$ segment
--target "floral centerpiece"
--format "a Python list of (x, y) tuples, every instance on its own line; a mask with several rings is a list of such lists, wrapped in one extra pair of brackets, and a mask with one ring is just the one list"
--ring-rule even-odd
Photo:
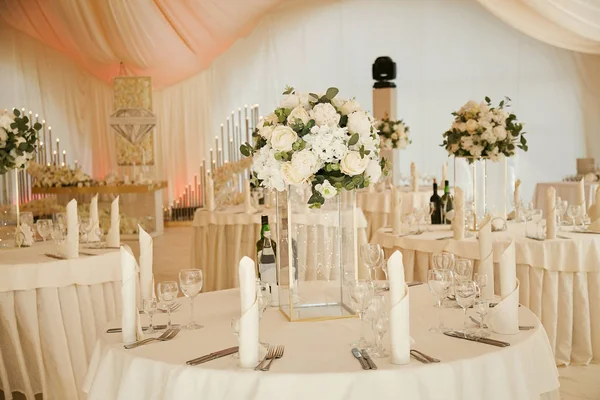
[(35, 179), (33, 187), (47, 188), (56, 187), (89, 187), (95, 184), (91, 177), (84, 172), (79, 168), (73, 169), (68, 166), (56, 166), (52, 165), (46, 166), (33, 162), (28, 169), (29, 174)]
[(11, 114), (6, 111), (0, 115), (0, 175), (4, 174), (13, 169), (21, 169), (26, 168), (29, 162), (34, 156), (37, 145), (37, 132), (43, 127), (39, 122), (32, 123), (26, 115), (21, 116), (21, 112), (14, 108)]
[(471, 164), (476, 159), (489, 159), (496, 162), (502, 155), (509, 157), (514, 155), (517, 147), (524, 151), (528, 150), (523, 124), (518, 121), (516, 115), (505, 110), (510, 106), (510, 98), (501, 101), (497, 107), (492, 107), (490, 98), (486, 97), (484, 102), (478, 103), (474, 101), (470, 101), (459, 110), (452, 113), (455, 118), (451, 128), (443, 134), (444, 140), (442, 144), (450, 155), (467, 158)]
[(382, 150), (405, 149), (411, 142), (409, 135), (410, 128), (405, 124), (403, 120), (393, 121), (388, 118), (385, 118), (375, 124), (378, 131), (380, 139), (380, 146)]
[(379, 160), (379, 142), (373, 118), (368, 112), (364, 111), (355, 99), (345, 100), (337, 97), (338, 88), (330, 88), (323, 94), (306, 94), (296, 92), (294, 88), (287, 87), (282, 101), (278, 108), (259, 122), (253, 135), (253, 144), (243, 144), (240, 149), (245, 156), (253, 156), (253, 176), (257, 184), (283, 192), (287, 184), (295, 186), (309, 184), (312, 189), (312, 195), (308, 201), (309, 206), (318, 208), (325, 203), (326, 199), (332, 198), (342, 190), (352, 190), (366, 187), (377, 182), (385, 165), (385, 160)]

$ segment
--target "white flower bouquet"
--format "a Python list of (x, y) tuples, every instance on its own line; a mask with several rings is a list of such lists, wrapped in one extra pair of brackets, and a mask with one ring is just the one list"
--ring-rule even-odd
[(278, 108), (259, 122), (253, 134), (253, 145), (245, 143), (239, 149), (246, 156), (253, 156), (253, 176), (257, 184), (283, 192), (288, 184), (296, 186), (310, 184), (312, 189), (312, 195), (308, 201), (309, 206), (319, 208), (328, 199), (334, 197), (341, 189), (350, 190), (367, 187), (379, 181), (386, 160), (379, 160), (379, 142), (373, 118), (368, 112), (364, 111), (354, 99), (346, 100), (337, 98), (338, 88), (330, 88), (322, 95), (297, 93), (293, 88), (287, 87), (282, 102)]
[(29, 174), (35, 179), (33, 186), (42, 188), (61, 187), (70, 187), (74, 186), (81, 187), (89, 187), (96, 184), (91, 177), (78, 168), (76, 169), (72, 169), (67, 166), (58, 167), (53, 165), (45, 166), (35, 162), (32, 162), (28, 169)]
[(382, 150), (405, 149), (411, 142), (409, 135), (410, 128), (405, 124), (403, 120), (393, 121), (388, 118), (385, 118), (375, 124), (378, 131), (380, 139), (380, 145)]
[(13, 169), (21, 169), (26, 168), (29, 162), (35, 155), (37, 144), (37, 132), (43, 127), (39, 122), (32, 123), (26, 115), (21, 116), (21, 112), (17, 109), (13, 109), (12, 113), (5, 112), (0, 115), (0, 175), (4, 174)]
[(510, 105), (509, 97), (500, 102), (498, 107), (492, 107), (490, 98), (486, 97), (484, 102), (478, 103), (474, 101), (470, 101), (459, 110), (452, 113), (455, 119), (450, 130), (443, 134), (444, 140), (442, 144), (450, 155), (467, 158), (471, 162), (480, 158), (496, 161), (502, 156), (510, 157), (514, 155), (517, 147), (524, 151), (528, 150), (527, 142), (524, 136), (523, 124), (518, 121), (516, 116), (506, 110)]

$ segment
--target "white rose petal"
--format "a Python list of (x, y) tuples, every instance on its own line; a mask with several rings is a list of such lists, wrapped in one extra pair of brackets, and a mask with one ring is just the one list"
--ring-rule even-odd
[(476, 131), (479, 126), (478, 122), (475, 120), (471, 119), (467, 121), (466, 126), (468, 132), (472, 133)]
[(366, 174), (370, 181), (370, 184), (374, 184), (378, 182), (381, 176), (382, 172), (382, 170), (378, 160), (370, 160), (366, 168)]
[(277, 115), (273, 113), (271, 113), (259, 121), (256, 127), (257, 129), (261, 129), (265, 124), (266, 122), (266, 125), (274, 125), (278, 124), (279, 121)]
[(298, 138), (297, 134), (290, 128), (286, 126), (276, 126), (271, 135), (271, 146), (274, 150), (281, 151), (288, 151), (292, 150), (292, 145)]
[(4, 142), (8, 140), (8, 135), (6, 131), (1, 127), (0, 128), (0, 142)]
[(290, 94), (285, 96), (282, 100), (280, 104), (280, 108), (290, 109), (291, 110), (301, 104), (301, 102), (300, 97), (296, 94)]
[(327, 103), (319, 103), (313, 108), (310, 113), (311, 118), (315, 120), (316, 125), (321, 126), (338, 126), (341, 116), (331, 104)]
[(294, 108), (290, 114), (287, 119), (287, 123), (289, 124), (293, 124), (297, 122), (297, 120), (300, 120), (303, 124), (307, 124), (310, 119), (310, 117), (308, 113), (302, 106), (297, 106), (299, 107)]
[(292, 157), (291, 165), (298, 175), (305, 179), (309, 177), (315, 173), (320, 169), (320, 163), (318, 158), (312, 151), (308, 149), (304, 149), (304, 150), (294, 153)]
[(493, 128), (493, 133), (499, 141), (503, 141), (505, 140), (507, 136), (507, 132), (505, 128), (502, 126), (497, 126)]
[(463, 132), (467, 131), (467, 127), (466, 123), (462, 122), (458, 124), (458, 127), (459, 131)]
[(315, 189), (326, 199), (334, 198), (337, 194), (337, 189), (327, 180), (325, 180), (323, 184), (319, 184), (315, 185)]
[(285, 183), (289, 185), (298, 185), (304, 182), (305, 178), (299, 173), (295, 169), (291, 163), (284, 163), (281, 167), (281, 175)]
[(359, 175), (363, 173), (368, 165), (369, 159), (368, 157), (361, 158), (360, 152), (356, 151), (348, 151), (341, 161), (340, 166), (341, 171), (345, 174), (351, 176)]
[(347, 101), (339, 108), (342, 115), (348, 115), (352, 113), (361, 109), (360, 105), (356, 100), (352, 99), (348, 101)]
[(259, 135), (268, 140), (269, 139), (271, 138), (272, 133), (275, 128), (274, 126), (268, 125), (270, 126), (265, 126), (259, 129)]
[[(361, 137), (365, 136), (369, 136), (371, 134), (371, 130), (372, 124), (368, 116), (365, 112), (361, 111), (356, 111), (349, 115), (348, 114), (348, 119), (347, 126), (349, 133), (353, 134), (358, 133)], [(385, 132), (385, 126), (384, 129)]]

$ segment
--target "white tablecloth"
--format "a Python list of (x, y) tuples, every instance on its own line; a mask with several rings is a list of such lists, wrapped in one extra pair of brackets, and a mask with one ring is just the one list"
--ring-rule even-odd
[[(493, 233), (494, 246), (507, 246), (510, 240), (515, 240), (516, 250), (517, 274), (520, 281), (520, 302), (532, 310), (541, 320), (547, 332), (558, 364), (585, 364), (600, 360), (600, 235), (560, 232), (560, 235), (572, 238), (541, 241), (529, 239), (524, 236), (524, 224), (510, 223), (508, 231)], [(403, 253), (407, 280), (426, 281), (432, 253), (444, 251), (452, 252), (458, 257), (479, 260), (478, 245), (474, 236), (462, 241), (435, 239), (451, 236), (450, 227), (434, 226), (434, 232), (427, 232), (422, 235), (401, 237), (395, 236), (383, 229), (377, 232), (372, 241), (384, 246), (388, 254), (399, 248)], [(500, 282), (496, 275), (496, 286)]]
[[(244, 256), (250, 257), (256, 261), (256, 242), (260, 239), (261, 215), (268, 215), (271, 231), (275, 237), (275, 209), (265, 209), (254, 214), (245, 214), (242, 206), (232, 206), (220, 211), (211, 212), (200, 209), (195, 214), (193, 223), (194, 229), (192, 241), (191, 265), (204, 270), (204, 291), (210, 291), (228, 289), (238, 287), (238, 262)], [(326, 242), (325, 238), (331, 236), (322, 227), (306, 226), (302, 241), (304, 245), (299, 247), (299, 254), (307, 257), (305, 263), (300, 263), (301, 270), (305, 268), (306, 274), (309, 279), (315, 279), (319, 259), (323, 254), (316, 252), (302, 251), (312, 248), (318, 248), (317, 245)], [(361, 210), (357, 208), (358, 244), (367, 243), (366, 229), (367, 225), (365, 218)], [(367, 273), (359, 267), (359, 276), (365, 277)]]
[(34, 393), (43, 393), (45, 400), (61, 400), (84, 399), (81, 388), (98, 334), (108, 321), (115, 319), (120, 313), (120, 283), (121, 277), (119, 252), (115, 250), (84, 250), (88, 252), (102, 254), (97, 256), (82, 256), (75, 260), (58, 260), (46, 257), (43, 253), (51, 253), (54, 249), (53, 245), (36, 243), (32, 248), (0, 250), (0, 374), (0, 388), (8, 399), (12, 398), (10, 393), (17, 391), (25, 394), (28, 400), (34, 400)]
[[(578, 182), (568, 182), (563, 181), (559, 182), (537, 183), (535, 189), (533, 202), (535, 209), (542, 209), (545, 213), (546, 197), (546, 192), (549, 187), (554, 187), (556, 190), (556, 195), (562, 199), (568, 201), (569, 204), (576, 204), (577, 194)], [(595, 193), (598, 186), (598, 182), (594, 182), (590, 183), (585, 183), (585, 199), (588, 207), (595, 202)]]
[[(442, 360), (439, 364), (421, 364), (412, 358), (409, 365), (396, 366), (383, 359), (373, 358), (380, 369), (376, 371), (363, 371), (351, 354), (349, 344), (358, 338), (359, 324), (356, 318), (320, 322), (290, 323), (275, 309), (267, 311), (261, 323), (261, 339), (270, 343), (285, 345), (284, 357), (274, 362), (269, 373), (238, 369), (234, 358), (229, 356), (193, 367), (184, 365), (186, 360), (235, 345), (230, 326), (231, 319), (239, 316), (239, 291), (231, 290), (202, 294), (197, 300), (198, 320), (206, 327), (196, 331), (183, 331), (172, 341), (143, 346), (133, 350), (124, 350), (119, 335), (104, 334), (96, 347), (85, 386), (89, 400), (208, 399), (281, 399), (292, 400), (319, 399), (336, 400), (391, 399), (498, 400), (539, 399), (542, 394), (556, 394), (559, 385), (558, 376), (546, 335), (535, 315), (523, 307), (519, 311), (520, 323), (536, 325), (536, 330), (522, 332), (515, 336), (492, 335), (497, 339), (510, 342), (510, 347), (502, 348), (452, 338), (429, 332), (428, 328), (437, 323), (437, 313), (427, 287), (423, 285), (410, 288), (411, 336), (417, 341), (413, 347)], [(455, 328), (462, 328), (462, 311), (458, 309), (443, 309), (445, 323)], [(185, 323), (187, 313), (183, 312), (177, 315)]]
[[(391, 225), (391, 221), (392, 203), (393, 199), (391, 189), (380, 192), (370, 193), (366, 190), (361, 190), (357, 192), (357, 205), (363, 210), (368, 224), (367, 231), (369, 241), (379, 228)], [(420, 208), (425, 207), (429, 204), (432, 193), (432, 189), (428, 187), (421, 187), (418, 192), (411, 192), (408, 187), (401, 187), (397, 189), (400, 190), (403, 201), (402, 212), (407, 213), (412, 212), (414, 208)]]

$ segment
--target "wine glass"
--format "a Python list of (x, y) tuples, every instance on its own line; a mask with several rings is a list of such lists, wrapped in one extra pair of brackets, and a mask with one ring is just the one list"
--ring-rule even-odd
[(487, 313), (489, 308), (489, 304), (487, 300), (481, 298), (476, 300), (473, 306), (474, 310), (479, 316), (479, 329), (476, 334), (481, 337), (490, 337), (489, 333), (485, 331), (484, 325), (485, 317)]
[[(379, 315), (385, 307), (386, 302), (384, 296), (380, 294), (374, 294), (371, 298), (369, 304), (365, 313), (365, 322), (370, 326), (373, 331), (375, 330), (374, 325)], [(375, 350), (374, 343), (369, 343), (369, 347), (366, 349), (370, 352)]]
[(473, 264), (471, 260), (465, 259), (458, 259), (455, 263), (454, 270), (454, 274), (457, 279), (471, 280), (473, 273)]
[(172, 329), (171, 316), (171, 312), (172, 306), (176, 299), (179, 292), (178, 283), (174, 281), (165, 281), (158, 284), (158, 293), (160, 301), (164, 304), (168, 313), (168, 319), (167, 330)]
[[(233, 318), (231, 321), (231, 328), (239, 347), (239, 337), (240, 323), (240, 319), (238, 318)], [(235, 359), (239, 358), (239, 352), (236, 352), (232, 355)]]
[(156, 332), (153, 325), (153, 316), (157, 310), (158, 305), (156, 299), (152, 297), (151, 298), (143, 299), (142, 301), (143, 309), (144, 313), (149, 317), (149, 323), (148, 328), (146, 331), (147, 334), (151, 334)]
[(571, 224), (574, 229), (576, 224), (575, 219), (579, 213), (579, 206), (577, 205), (569, 205), (567, 209), (567, 215), (571, 220)]
[(436, 332), (441, 333), (450, 330), (443, 325), (441, 310), (442, 308), (442, 301), (448, 296), (452, 282), (452, 274), (450, 270), (446, 269), (432, 269), (428, 271), (428, 285), (431, 293), (435, 296), (437, 304), (436, 305), (438, 309), (438, 326), (430, 328), (430, 332)]
[(454, 264), (454, 254), (446, 252), (442, 252), (440, 253), (433, 253), (432, 258), (433, 268), (441, 270), (451, 270)]
[(352, 307), (358, 314), (360, 322), (360, 339), (351, 345), (354, 347), (361, 348), (365, 348), (368, 344), (364, 336), (364, 331), (363, 329), (365, 313), (370, 303), (373, 292), (371, 282), (364, 280), (356, 280), (351, 283), (349, 287), (349, 293)]
[(431, 219), (433, 214), (435, 211), (435, 204), (434, 202), (430, 202), (429, 204), (429, 208), (427, 212), (428, 218), (429, 223), (425, 225), (427, 225), (426, 230), (428, 231), (432, 231), (431, 226), (430, 228), (431, 223)]
[(385, 282), (383, 285), (383, 289), (385, 290), (389, 288), (389, 284), (388, 269), (387, 260), (384, 259), (381, 264), (381, 269), (383, 272), (385, 276)]
[(56, 224), (63, 232), (66, 236), (67, 222), (67, 214), (64, 212), (60, 213), (56, 213), (53, 218), (54, 224)]
[(85, 234), (85, 243), (89, 245), (89, 234), (91, 233), (94, 224), (92, 219), (88, 217), (81, 217), (79, 223), (80, 221), (80, 232), (83, 237)]
[(481, 299), (481, 294), (482, 290), (486, 287), (488, 282), (488, 278), (487, 274), (483, 273), (475, 273), (474, 276), (474, 280), (478, 288), (478, 295)]
[(363, 262), (367, 268), (369, 273), (369, 281), (372, 281), (373, 279), (372, 273), (376, 271), (374, 270), (380, 265), (384, 258), (383, 250), (379, 244), (374, 244), (366, 243), (361, 245), (361, 257)]
[(463, 333), (467, 335), (467, 309), (474, 303), (477, 290), (475, 282), (466, 280), (460, 280), (455, 283), (455, 294), (457, 302), (463, 309), (464, 313)]
[(37, 230), (45, 243), (47, 237), (51, 234), (52, 226), (52, 221), (48, 219), (38, 219), (37, 223), (36, 224)]
[(203, 326), (195, 323), (194, 320), (194, 299), (201, 291), (203, 284), (203, 272), (199, 269), (184, 269), (179, 271), (179, 281), (182, 293), (190, 300), (190, 314), (189, 323), (183, 329), (192, 330), (203, 328)]
[(386, 350), (383, 345), (383, 338), (388, 329), (389, 325), (389, 317), (387, 312), (383, 311), (378, 314), (373, 324), (373, 328), (375, 332), (376, 338), (375, 349), (371, 353), (375, 356), (381, 358), (386, 357), (390, 354)]
[(28, 227), (33, 228), (34, 224), (34, 220), (33, 213), (31, 212), (21, 212), (19, 217), (20, 219), (20, 224), (30, 226)]
[[(263, 317), (264, 313), (271, 303), (271, 298), (270, 285), (257, 279), (256, 282), (257, 295), (257, 299), (259, 311), (259, 324)], [(269, 344), (265, 342), (261, 342), (259, 338), (259, 343), (266, 349), (268, 350)]]

